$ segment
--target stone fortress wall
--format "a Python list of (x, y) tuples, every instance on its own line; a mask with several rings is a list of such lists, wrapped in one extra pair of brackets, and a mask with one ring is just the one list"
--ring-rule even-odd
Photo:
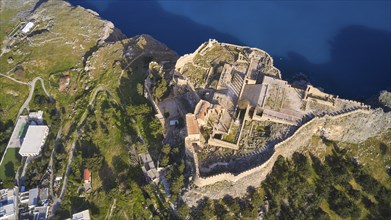
[[(229, 148), (238, 150), (241, 133), (246, 120), (265, 120), (298, 126), (291, 131), (289, 136), (283, 140), (277, 139), (250, 155), (252, 159), (248, 161), (253, 167), (246, 170), (238, 169), (229, 169), (230, 171), (206, 177), (200, 174), (210, 172), (216, 167), (231, 167), (241, 163), (231, 162), (217, 162), (206, 167), (201, 167), (193, 145), (203, 145), (195, 140), (185, 139), (186, 153), (194, 159), (195, 169), (194, 184), (200, 187), (210, 185), (220, 181), (236, 182), (245, 177), (261, 172), (260, 178), (265, 178), (272, 168), (279, 155), (288, 157), (301, 148), (308, 145), (313, 135), (318, 135), (331, 140), (357, 143), (380, 133), (385, 129), (391, 127), (391, 113), (384, 113), (379, 110), (371, 110), (369, 106), (357, 101), (342, 99), (330, 94), (325, 93), (313, 86), (308, 86), (305, 90), (294, 88), (281, 78), (280, 70), (273, 66), (273, 58), (263, 50), (230, 44), (220, 43), (214, 40), (210, 40), (199, 47), (194, 53), (186, 55), (178, 60), (175, 68), (179, 73), (181, 67), (192, 61), (195, 55), (199, 54), (204, 55), (215, 43), (223, 46), (250, 49), (251, 53), (247, 59), (243, 58), (243, 54), (239, 53), (238, 62), (244, 62), (249, 64), (242, 83), (251, 85), (256, 83), (246, 82), (252, 79), (254, 62), (261, 62), (263, 66), (261, 71), (264, 75), (262, 87), (249, 92), (260, 92), (261, 97), (256, 100), (258, 105), (262, 107), (259, 115), (255, 112), (249, 117), (249, 105), (239, 131), (237, 142), (231, 143), (218, 139), (209, 138), (208, 145)], [(224, 86), (222, 82), (233, 81), (228, 79), (235, 75), (225, 75), (232, 71), (232, 66), (225, 64), (217, 88)], [(274, 94), (273, 98), (280, 100), (277, 106), (271, 103), (268, 109), (264, 107), (268, 93)], [(233, 89), (238, 98), (242, 96), (244, 85), (241, 84), (240, 93), (238, 87)], [(192, 92), (196, 92), (189, 81), (185, 82)], [(274, 93), (268, 91), (271, 85), (282, 88), (274, 88)], [(368, 129), (360, 130), (360, 126)], [(381, 122), (386, 117), (386, 123)], [(288, 106), (282, 105), (289, 102)], [(245, 156), (242, 160), (248, 160)], [(269, 74), (275, 77), (268, 76)]]
[[(213, 184), (220, 181), (228, 181), (235, 182), (240, 179), (260, 171), (265, 172), (270, 172), (275, 162), (279, 155), (286, 157), (291, 156), (295, 150), (292, 147), (291, 142), (296, 142), (298, 138), (302, 139), (303, 135), (298, 135), (303, 132), (307, 134), (313, 134), (317, 133), (322, 125), (326, 123), (326, 120), (337, 120), (343, 117), (346, 117), (353, 114), (370, 114), (374, 110), (370, 110), (366, 107), (356, 107), (358, 108), (353, 108), (327, 114), (323, 116), (316, 116), (311, 119), (307, 122), (301, 126), (290, 136), (284, 140), (274, 146), (274, 152), (272, 155), (265, 163), (236, 175), (227, 172), (212, 176), (208, 177), (201, 177), (199, 174), (198, 161), (195, 157), (196, 164), (196, 168), (197, 172), (194, 181), (195, 185), (201, 187)], [(309, 140), (312, 136), (307, 135)], [(300, 140), (301, 142), (304, 140)]]
[(273, 66), (273, 60), (272, 56), (265, 51), (258, 48), (249, 47), (247, 46), (243, 46), (226, 43), (221, 43), (214, 39), (209, 39), (209, 41), (202, 44), (195, 50), (195, 52), (181, 56), (177, 61), (175, 67), (176, 70), (180, 71), (185, 64), (189, 63), (193, 63), (193, 59), (197, 54), (204, 55), (207, 50), (212, 47), (213, 47), (213, 44), (219, 44), (222, 46), (226, 46), (244, 49), (251, 49), (252, 51), (256, 51), (261, 53), (265, 55), (267, 62), (265, 72), (268, 73), (275, 75), (280, 79), (281, 79), (281, 75), (280, 70)]
[(226, 43), (221, 43), (222, 46), (227, 46), (239, 48), (246, 49), (246, 48), (250, 48), (251, 50), (260, 52), (266, 55), (267, 60), (269, 60), (268, 65), (269, 68), (268, 71), (269, 72), (273, 73), (277, 75), (279, 79), (281, 79), (281, 75), (280, 70), (275, 67), (274, 68), (273, 62), (274, 64), (272, 56), (265, 51), (258, 48), (249, 47), (247, 46), (243, 46)]

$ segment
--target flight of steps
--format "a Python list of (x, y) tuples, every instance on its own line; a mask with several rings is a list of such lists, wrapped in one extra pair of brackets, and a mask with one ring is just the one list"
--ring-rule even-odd
[(243, 86), (243, 79), (239, 74), (235, 73), (233, 73), (231, 81), (229, 85), (230, 94), (232, 94), (234, 99), (237, 100), (240, 94), (242, 86)]

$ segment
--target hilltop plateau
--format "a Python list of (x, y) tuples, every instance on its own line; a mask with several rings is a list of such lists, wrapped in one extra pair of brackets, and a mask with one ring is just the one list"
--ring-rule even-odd
[[(5, 162), (0, 165), (0, 188), (16, 192), (16, 201), (21, 201), (23, 191), (36, 188), (47, 190), (47, 200), (40, 198), (40, 205), (48, 207), (45, 218), (66, 219), (85, 210), (95, 219), (269, 219), (282, 218), (351, 219), (386, 218), (391, 215), (391, 131), (390, 92), (381, 92), (374, 105), (338, 97), (307, 83), (290, 84), (282, 79), (283, 73), (274, 66), (272, 57), (261, 49), (210, 40), (204, 43), (193, 53), (179, 56), (165, 45), (147, 34), (128, 38), (109, 21), (103, 19), (94, 11), (55, 0), (24, 1), (20, 0), (0, 0), (0, 88), (0, 155)], [(50, 128), (39, 156), (20, 156), (17, 142), (23, 143), (24, 128), (19, 121), (43, 111), (42, 123)], [(14, 214), (25, 217), (33, 214), (23, 204), (19, 204)], [(27, 123), (27, 127), (36, 125), (36, 121)]]

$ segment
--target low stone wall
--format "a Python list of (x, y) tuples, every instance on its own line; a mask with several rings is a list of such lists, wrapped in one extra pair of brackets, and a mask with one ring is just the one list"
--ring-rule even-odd
[[(150, 86), (150, 81), (149, 76), (145, 81), (144, 85), (145, 89), (145, 90), (147, 93), (147, 98), (152, 104), (152, 105), (158, 116), (158, 118), (163, 117), (163, 115), (160, 110), (157, 104), (153, 98), (152, 94), (149, 88)], [(163, 126), (164, 128), (164, 123)]]
[(231, 143), (217, 139), (213, 138), (211, 138), (208, 140), (208, 144), (214, 146), (233, 149), (236, 150), (240, 149), (238, 148), (240, 147), (236, 144)]

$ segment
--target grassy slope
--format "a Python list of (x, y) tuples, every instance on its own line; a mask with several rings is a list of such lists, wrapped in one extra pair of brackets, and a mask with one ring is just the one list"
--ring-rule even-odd
[[(389, 189), (391, 189), (390, 176), (387, 174), (386, 167), (391, 164), (391, 143), (389, 138), (391, 135), (391, 128), (378, 136), (370, 138), (363, 142), (359, 144), (341, 143), (337, 143), (340, 147), (347, 150), (347, 155), (353, 158), (357, 158), (360, 164), (364, 165), (367, 172), (371, 174), (374, 178), (380, 182)], [(332, 154), (332, 150), (333, 142), (323, 141), (317, 136), (313, 136), (312, 141), (312, 145), (304, 149), (312, 153), (321, 158), (323, 158), (328, 155)], [(327, 147), (325, 151), (321, 150), (321, 151), (318, 150), (319, 146)]]
[[(102, 33), (103, 22), (90, 13), (87, 13), (79, 8), (74, 9), (65, 6), (65, 3), (61, 1), (52, 1), (43, 7), (37, 9), (37, 25), (35, 30), (42, 30), (48, 27), (50, 31), (32, 36), (27, 40), (18, 41), (11, 49), (11, 50), (0, 57), (0, 73), (6, 73), (11, 70), (10, 76), (26, 82), (37, 76), (43, 77), (47, 89), (52, 96), (61, 101), (57, 103), (59, 109), (63, 108), (65, 113), (69, 114), (78, 96), (82, 96), (83, 90), (79, 88), (77, 81), (77, 77), (83, 73), (78, 68), (82, 67), (82, 56), (92, 47), (96, 44), (100, 33)], [(17, 113), (27, 96), (28, 90), (27, 86), (17, 84), (0, 76), (0, 82), (2, 90), (0, 97), (0, 120), (4, 122), (15, 119)], [(5, 35), (9, 32), (17, 25), (19, 18), (13, 17), (19, 12), (32, 6), (22, 2), (23, 7), (18, 7), (17, 9), (3, 8), (1, 14), (1, 41), (3, 46)], [(77, 70), (72, 72), (71, 91), (60, 93), (57, 86), (52, 87), (47, 80), (52, 73), (66, 71), (71, 68)], [(23, 67), (23, 71), (11, 71), (17, 66)], [(14, 59), (13, 63), (6, 62), (10, 56)], [(6, 2), (12, 5), (15, 3)], [(54, 85), (59, 82), (53, 82)]]
[[(390, 166), (391, 162), (391, 143), (389, 138), (391, 134), (391, 129), (376, 137), (372, 137), (360, 144), (338, 143), (338, 146), (346, 150), (346, 156), (351, 159), (355, 158), (362, 166), (361, 169), (379, 182), (379, 184), (390, 190), (391, 188), (391, 178), (387, 170), (387, 166)], [(333, 146), (335, 143), (328, 141), (323, 141), (315, 135), (312, 140), (312, 146), (306, 148), (309, 152), (313, 153), (322, 159), (333, 154)], [(376, 201), (375, 197), (370, 193), (366, 192), (363, 188), (355, 179), (351, 179), (349, 183), (354, 189), (359, 191), (361, 195), (369, 197), (372, 201)], [(330, 208), (326, 200), (322, 200), (320, 207), (328, 214), (331, 219), (341, 219), (341, 217), (332, 210)], [(368, 210), (362, 202), (356, 200), (356, 203), (361, 210), (361, 218), (366, 218), (370, 210)], [(320, 145), (327, 146), (326, 150), (320, 153), (315, 149)], [(345, 189), (338, 186), (335, 186), (345, 193), (347, 193)], [(313, 178), (320, 178), (315, 176)]]
[(28, 95), (28, 86), (24, 85), (17, 84), (10, 80), (0, 76), (0, 86), (1, 90), (0, 95), (0, 120), (4, 126), (1, 131), (3, 136), (4, 135), (8, 137), (2, 137), (2, 140), (0, 144), (0, 154), (1, 156), (8, 143), (8, 140), (12, 133), (13, 128), (13, 124), (19, 109)]
[[(35, 31), (42, 30), (49, 30), (49, 31), (34, 35), (27, 40), (20, 41), (14, 46), (10, 52), (3, 55), (0, 59), (1, 72), (6, 72), (14, 67), (16, 63), (22, 65), (25, 70), (25, 74), (24, 79), (31, 79), (38, 75), (46, 79), (50, 74), (67, 70), (73, 67), (81, 67), (81, 57), (92, 47), (96, 44), (103, 27), (104, 23), (91, 14), (79, 8), (64, 7), (64, 2), (51, 1), (45, 8), (44, 12), (40, 7), (37, 12), (37, 18)], [(14, 63), (10, 64), (7, 61), (8, 57), (14, 57)]]
[[(0, 167), (0, 179), (4, 180), (9, 178), (13, 179), (13, 178), (20, 163), (20, 160), (21, 158), (18, 152), (19, 152), (19, 148), (9, 148), (7, 151), (5, 156), (3, 162)], [(11, 169), (12, 167), (13, 169), (13, 170)]]
[[(108, 214), (114, 198), (117, 202), (114, 215), (119, 218), (143, 216), (149, 218), (152, 209), (144, 210), (144, 206), (149, 202), (154, 207), (164, 210), (168, 208), (157, 202), (157, 198), (154, 192), (153, 187), (145, 184), (143, 176), (137, 162), (137, 152), (147, 149), (151, 152), (152, 156), (156, 158), (160, 149), (160, 139), (150, 139), (150, 127), (146, 122), (154, 119), (154, 115), (152, 111), (140, 118), (129, 116), (126, 110), (128, 106), (147, 104), (152, 109), (147, 100), (136, 92), (136, 85), (143, 82), (146, 76), (146, 66), (150, 56), (141, 56), (136, 60), (125, 60), (123, 56), (124, 44), (136, 51), (150, 50), (154, 48), (154, 41), (146, 36), (106, 45), (93, 54), (89, 62), (93, 68), (89, 74), (84, 74), (79, 77), (79, 83), (84, 87), (91, 87), (90, 92), (82, 99), (91, 99), (93, 91), (99, 87), (104, 88), (96, 97), (93, 107), (89, 112), (83, 130), (83, 135), (79, 142), (75, 158), (81, 158), (75, 161), (73, 167), (81, 167), (90, 166), (93, 179), (92, 184), (93, 190), (86, 194), (85, 199), (77, 199), (78, 194), (76, 189), (81, 185), (81, 175), (79, 171), (73, 173), (63, 206), (59, 213), (63, 217), (68, 216), (79, 209), (78, 204), (81, 203), (92, 211), (92, 215), (98, 218), (102, 218)], [(99, 157), (103, 158), (103, 162), (99, 165), (92, 166), (89, 162)], [(153, 56), (157, 60), (175, 58), (174, 54), (165, 57)], [(76, 109), (83, 109), (86, 103), (75, 103)], [(139, 137), (143, 138), (144, 143), (140, 142)], [(66, 124), (73, 123), (66, 119)]]
[[(138, 105), (148, 103), (143, 96), (137, 95), (136, 88), (137, 83), (142, 83), (145, 77), (146, 61), (154, 59), (158, 61), (176, 59), (176, 55), (168, 51), (161, 45), (148, 37), (135, 38), (107, 45), (98, 49), (89, 59), (90, 73), (85, 72), (82, 61), (83, 56), (94, 46), (102, 33), (103, 23), (92, 15), (78, 8), (64, 7), (63, 2), (52, 2), (38, 9), (38, 15), (45, 7), (45, 12), (38, 16), (36, 30), (44, 29), (50, 26), (50, 31), (35, 35), (26, 40), (17, 43), (10, 52), (0, 57), (0, 72), (7, 72), (18, 64), (23, 66), (24, 71), (16, 73), (11, 71), (11, 76), (24, 81), (30, 80), (37, 76), (42, 77), (49, 92), (56, 100), (56, 108), (60, 111), (63, 122), (63, 137), (55, 159), (55, 175), (60, 177), (66, 168), (67, 153), (75, 135), (74, 125), (78, 122), (84, 112), (93, 93), (99, 87), (105, 89), (97, 95), (92, 111), (88, 111), (86, 122), (82, 128), (83, 132), (82, 137), (77, 142), (77, 149), (72, 165), (72, 172), (67, 189), (67, 193), (58, 214), (60, 218), (68, 216), (83, 207), (90, 208), (93, 215), (98, 218), (104, 218), (110, 209), (113, 199), (117, 199), (117, 208), (113, 215), (120, 218), (142, 216), (149, 217), (155, 209), (165, 210), (167, 205), (159, 203), (152, 186), (146, 185), (134, 154), (134, 149), (141, 150), (150, 149), (155, 159), (160, 149), (160, 139), (153, 140), (149, 135), (151, 131), (147, 122), (153, 119), (154, 115), (152, 111), (142, 118), (132, 120), (125, 110), (128, 105)], [(8, 90), (16, 90), (21, 98), (15, 101), (15, 97), (5, 93), (1, 93), (2, 103), (2, 119), (15, 117), (17, 111), (27, 95), (28, 90), (17, 90), (19, 86), (0, 78), (2, 85)], [(82, 170), (85, 166), (92, 163), (100, 158), (104, 160), (99, 167), (91, 167), (93, 180), (93, 191), (84, 199), (78, 197), (77, 187), (81, 186)], [(134, 62), (123, 58), (123, 52), (126, 47), (131, 47), (135, 57), (145, 51), (164, 51), (165, 55), (149, 53)], [(32, 163), (32, 168), (27, 175), (33, 176), (38, 164), (43, 168), (47, 166), (46, 162), (48, 158), (45, 156)], [(63, 91), (59, 91), (59, 81), (61, 77), (69, 74), (71, 78), (70, 86)], [(91, 156), (85, 155), (94, 145), (97, 153)], [(11, 55), (15, 62), (11, 65), (6, 61)], [(137, 139), (141, 135), (146, 144), (140, 143)], [(147, 211), (143, 210), (144, 205), (152, 205)], [(39, 108), (43, 106), (31, 104), (33, 108)], [(51, 147), (54, 137), (48, 139)], [(132, 146), (133, 154), (129, 156), (129, 151)]]

